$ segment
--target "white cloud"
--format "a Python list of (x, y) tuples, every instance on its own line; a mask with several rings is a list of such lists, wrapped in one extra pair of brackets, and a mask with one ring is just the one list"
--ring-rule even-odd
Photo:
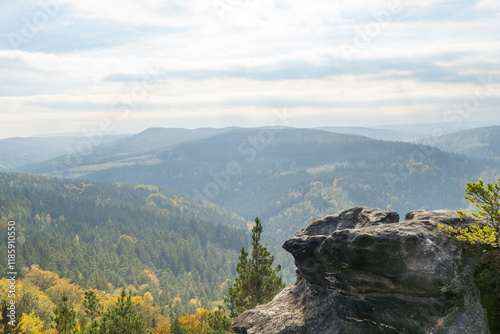
[(494, 0), (478, 0), (476, 4), (476, 8), (486, 10), (493, 11), (497, 13), (497, 17), (500, 13), (500, 4), (498, 1)]
[[(151, 116), (158, 124), (174, 124), (190, 127), (198, 125), (245, 125), (248, 120), (264, 122), (264, 118), (248, 116), (281, 105), (290, 107), (302, 124), (335, 123), (355, 124), (361, 119), (380, 122), (415, 118), (421, 111), (420, 121), (439, 119), (446, 106), (473, 92), (479, 77), (490, 73), (500, 81), (500, 22), (495, 14), (500, 12), (498, 0), (480, 0), (475, 5), (465, 0), (445, 0), (401, 1), (402, 9), (390, 15), (388, 24), (378, 22), (373, 13), (386, 13), (399, 0), (352, 0), (307, 2), (296, 0), (220, 0), (226, 10), (221, 18), (212, 1), (108, 0), (73, 0), (59, 7), (57, 14), (18, 50), (13, 50), (9, 44), (0, 44), (0, 84), (1, 122), (8, 122), (10, 131), (20, 133), (44, 123), (47, 132), (66, 126), (75, 129), (93, 125), (93, 119), (113, 114), (112, 103), (118, 98), (129, 98), (141, 89), (143, 81), (158, 77), (163, 82), (147, 92), (148, 97), (132, 109), (135, 122), (122, 122), (124, 128), (147, 127)], [(30, 20), (43, 8), (34, 0), (23, 4), (8, 3), (2, 8), (0, 30), (5, 35), (11, 32), (21, 33), (26, 18)], [(342, 43), (354, 46), (357, 50), (349, 62), (339, 48)], [(491, 105), (484, 103), (474, 115), (492, 118)], [(368, 38), (366, 45), (355, 44), (364, 38)], [(371, 31), (378, 23), (379, 31)]]

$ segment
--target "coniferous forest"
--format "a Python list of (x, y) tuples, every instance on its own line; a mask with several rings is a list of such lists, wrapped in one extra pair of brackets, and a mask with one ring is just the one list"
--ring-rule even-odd
[[(196, 313), (200, 308), (211, 309), (221, 303), (229, 282), (234, 275), (238, 252), (241, 246), (249, 244), (248, 236), (242, 226), (242, 219), (228, 214), (216, 206), (203, 206), (200, 201), (161, 191), (156, 187), (85, 182), (16, 174), (0, 174), (0, 233), (6, 236), (7, 222), (15, 217), (17, 229), (16, 267), (22, 280), (21, 296), (22, 311), (27, 315), (45, 321), (44, 327), (49, 326), (52, 307), (59, 304), (62, 292), (68, 293), (70, 303), (82, 315), (82, 291), (95, 288), (109, 304), (121, 289), (132, 295), (133, 303), (146, 307), (144, 317), (148, 328), (153, 328), (163, 320)], [(7, 257), (1, 257), (1, 273), (7, 273)], [(0, 298), (5, 300), (8, 289), (2, 288)], [(6, 238), (1, 238), (1, 248), (6, 250)], [(7, 281), (3, 277), (2, 286), (7, 287)]]

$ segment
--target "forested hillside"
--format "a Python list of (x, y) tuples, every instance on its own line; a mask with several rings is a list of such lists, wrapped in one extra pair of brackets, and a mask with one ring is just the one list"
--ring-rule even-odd
[[(229, 279), (234, 276), (237, 253), (243, 245), (247, 247), (246, 221), (211, 204), (163, 191), (153, 186), (134, 186), (93, 182), (85, 182), (16, 174), (0, 174), (0, 232), (5, 236), (9, 218), (17, 222), (17, 252), (16, 265), (21, 277), (27, 275), (33, 266), (56, 273), (83, 288), (95, 288), (112, 294), (123, 288), (135, 295), (152, 294), (154, 305), (165, 311), (167, 304), (173, 314), (183, 315), (194, 311), (198, 307), (212, 307), (214, 302), (222, 300)], [(2, 277), (8, 272), (6, 257), (1, 257), (0, 268)], [(5, 250), (6, 238), (1, 238), (0, 247)]]
[(495, 160), (500, 161), (500, 126), (492, 126), (475, 129), (467, 130), (445, 135), (433, 139), (433, 140), (439, 148), (446, 151), (459, 153), (475, 157), (497, 159)]
[[(99, 153), (84, 155), (70, 163), (63, 157), (23, 168), (26, 172), (131, 184), (151, 184), (175, 190), (214, 203), (251, 221), (258, 215), (264, 224), (264, 235), (275, 240), (273, 251), (278, 261), (283, 265), (287, 282), (293, 281), (293, 264), (285, 252), (281, 250), (281, 243), (310, 221), (355, 205), (392, 209), (403, 215), (413, 209), (460, 209), (465, 205), (462, 194), (467, 182), (481, 178), (487, 180), (500, 174), (498, 163), (494, 160), (449, 153), (421, 144), (376, 140), (361, 136), (335, 133), (311, 129), (271, 128), (237, 129), (231, 128), (222, 133), (159, 148), (148, 150), (147, 142), (157, 137), (161, 130), (155, 129), (124, 139), (128, 144), (112, 143), (118, 150), (105, 159)], [(137, 147), (143, 142), (143, 149), (126, 151), (128, 146)], [(138, 140), (134, 145), (134, 136)]]
[[(13, 157), (27, 156), (11, 166), (10, 171), (44, 170), (41, 174), (62, 176), (64, 175), (83, 176), (89, 172), (79, 166), (95, 166), (90, 170), (130, 165), (137, 161), (137, 156), (143, 156), (144, 153), (167, 148), (187, 141), (205, 138), (216, 135), (230, 132), (236, 129), (229, 127), (224, 129), (204, 128), (191, 130), (176, 128), (151, 128), (132, 136), (121, 136), (121, 140), (110, 140), (119, 136), (104, 136), (98, 133), (85, 138), (75, 137), (23, 138), (13, 138), (0, 141), (0, 150), (4, 141), (5, 147), (10, 147)], [(19, 142), (36, 142), (40, 143), (37, 151), (31, 152), (25, 152), (22, 148), (11, 144)], [(39, 154), (48, 150), (52, 152), (59, 152), (59, 154), (51, 155), (51, 159), (40, 159)], [(26, 166), (19, 168), (22, 164)]]
[[(51, 136), (47, 137), (27, 137), (9, 138), (0, 140), (0, 154), (1, 158), (0, 165), (0, 171), (6, 171), (13, 168), (42, 161), (48, 159), (67, 154), (70, 152), (70, 148), (75, 147), (82, 143), (89, 144), (89, 139), (82, 136)], [(93, 142), (104, 145), (109, 144), (120, 139), (127, 137), (127, 135), (102, 135), (101, 133), (99, 137), (93, 138)]]
[[(170, 147), (148, 151), (146, 146), (141, 153), (128, 154), (122, 159), (117, 156), (113, 159), (94, 164), (94, 155), (82, 156), (81, 163), (66, 165), (64, 157), (44, 163), (23, 168), (25, 172), (137, 184), (153, 184), (172, 189), (213, 202), (250, 220), (258, 215), (264, 222), (278, 219), (289, 211), (305, 210), (303, 217), (317, 214), (321, 211), (344, 208), (352, 204), (393, 209), (402, 213), (418, 208), (431, 209), (444, 208), (455, 209), (460, 208), (461, 193), (466, 181), (478, 179), (482, 172), (497, 174), (497, 162), (447, 153), (432, 147), (407, 143), (375, 140), (360, 136), (332, 133), (318, 130), (263, 128), (259, 129), (240, 129), (198, 140), (189, 141)], [(458, 196), (443, 196), (444, 187), (448, 193)], [(61, 169), (54, 169), (53, 165), (66, 166)]]

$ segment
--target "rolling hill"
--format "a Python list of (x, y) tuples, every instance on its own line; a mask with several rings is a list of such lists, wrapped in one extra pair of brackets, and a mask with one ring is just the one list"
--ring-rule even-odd
[[(19, 168), (19, 164), (10, 169), (10, 171), (27, 171), (40, 170), (45, 175), (71, 176), (74, 177), (84, 176), (86, 171), (80, 172), (82, 166), (93, 166), (93, 169), (101, 169), (103, 165), (107, 168), (112, 165), (118, 166), (131, 165), (133, 160), (147, 152), (163, 149), (187, 141), (205, 138), (215, 135), (233, 131), (237, 128), (229, 128), (220, 129), (202, 128), (193, 130), (172, 128), (167, 129), (163, 128), (151, 128), (132, 136), (127, 136), (118, 140), (95, 146), (93, 145), (82, 145), (82, 149), (78, 149), (78, 141), (70, 141), (66, 144), (64, 153), (56, 158), (25, 163), (23, 167)], [(88, 143), (93, 139), (85, 141)]]
[(496, 160), (500, 161), (500, 126), (492, 126), (490, 127), (486, 127), (461, 131), (434, 138), (435, 145), (439, 148), (445, 151), (458, 153), (475, 157), (496, 159)]
[[(158, 306), (177, 305), (181, 313), (197, 306), (209, 307), (216, 301), (220, 301), (225, 292), (226, 281), (234, 276), (238, 253), (242, 245), (248, 246), (249, 240), (245, 220), (214, 205), (151, 186), (142, 185), (137, 186), (52, 178), (29, 175), (0, 173), (0, 232), (7, 236), (7, 222), (12, 219), (16, 221), (16, 267), (21, 278), (34, 265), (57, 273), (82, 287), (102, 290), (112, 293), (120, 289), (126, 289), (142, 295), (146, 292), (151, 293)], [(7, 257), (0, 258), (0, 267), (4, 276), (7, 271)], [(0, 243), (2, 249), (6, 249), (7, 238), (1, 238)]]

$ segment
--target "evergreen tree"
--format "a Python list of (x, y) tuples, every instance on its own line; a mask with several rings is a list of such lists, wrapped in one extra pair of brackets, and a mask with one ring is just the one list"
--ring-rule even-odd
[(100, 324), (97, 318), (102, 316), (103, 312), (103, 308), (99, 301), (99, 300), (94, 291), (90, 290), (85, 292), (85, 300), (83, 301), (83, 305), (85, 309), (85, 313), (90, 317), (90, 324), (86, 327), (85, 334), (96, 334), (99, 332), (99, 328)]
[(171, 334), (188, 334), (188, 332), (182, 325), (178, 318), (176, 318), (172, 321), (171, 328)]
[[(500, 178), (497, 184), (492, 184), (488, 183), (485, 188), (482, 180), (480, 180), (476, 183), (468, 183), (465, 191), (467, 195), (465, 198), (466, 199), (480, 209), (477, 213), (472, 213), (470, 217), (481, 220), (483, 220), (499, 233), (500, 231)], [(462, 217), (468, 216), (464, 212), (458, 211), (459, 215)]]
[(500, 240), (499, 236), (500, 228), (500, 178), (497, 184), (490, 184), (489, 182), (485, 188), (482, 179), (475, 183), (468, 183), (465, 191), (467, 195), (465, 198), (479, 209), (478, 213), (473, 213), (469, 215), (459, 209), (457, 212), (461, 219), (468, 218), (479, 220), (482, 224), (478, 225), (472, 224), (463, 228), (458, 226), (445, 228), (443, 225), (439, 225), (440, 230), (447, 232), (451, 236), (455, 237), (462, 241), (466, 241), (472, 244), (479, 244), (494, 247), (500, 247)]
[(280, 291), (285, 287), (282, 277), (277, 275), (281, 269), (280, 265), (273, 269), (274, 258), (267, 249), (260, 242), (261, 235), (263, 228), (258, 217), (254, 220), (256, 224), (252, 230), (252, 249), (251, 258), (243, 246), (236, 269), (238, 275), (235, 279), (234, 284), (228, 288), (228, 293), (229, 297), (224, 298), (232, 317), (234, 317), (241, 313), (258, 305), (269, 302)]
[(125, 292), (123, 289), (114, 309), (108, 311), (103, 314), (99, 330), (99, 334), (141, 334), (146, 333), (145, 326), (140, 315), (134, 313), (132, 306), (131, 296), (126, 296)]
[(231, 325), (232, 321), (231, 320), (223, 310), (222, 312), (222, 306), (219, 306), (219, 310), (215, 310), (208, 314), (208, 321), (209, 329), (207, 330), (207, 334), (225, 334), (232, 333), (231, 329)]
[(57, 330), (57, 333), (63, 334), (67, 334), (76, 333), (76, 327), (77, 323), (75, 317), (76, 319), (76, 312), (68, 306), (68, 297), (64, 292), (62, 295), (62, 304), (60, 307), (58, 306), (53, 310), (54, 316), (50, 316), (53, 322), (52, 327)]
[(91, 319), (93, 321), (98, 317), (102, 315), (102, 305), (100, 305), (99, 300), (94, 291), (90, 290), (85, 292), (85, 299), (83, 303), (84, 308), (85, 306), (85, 311), (86, 313)]

